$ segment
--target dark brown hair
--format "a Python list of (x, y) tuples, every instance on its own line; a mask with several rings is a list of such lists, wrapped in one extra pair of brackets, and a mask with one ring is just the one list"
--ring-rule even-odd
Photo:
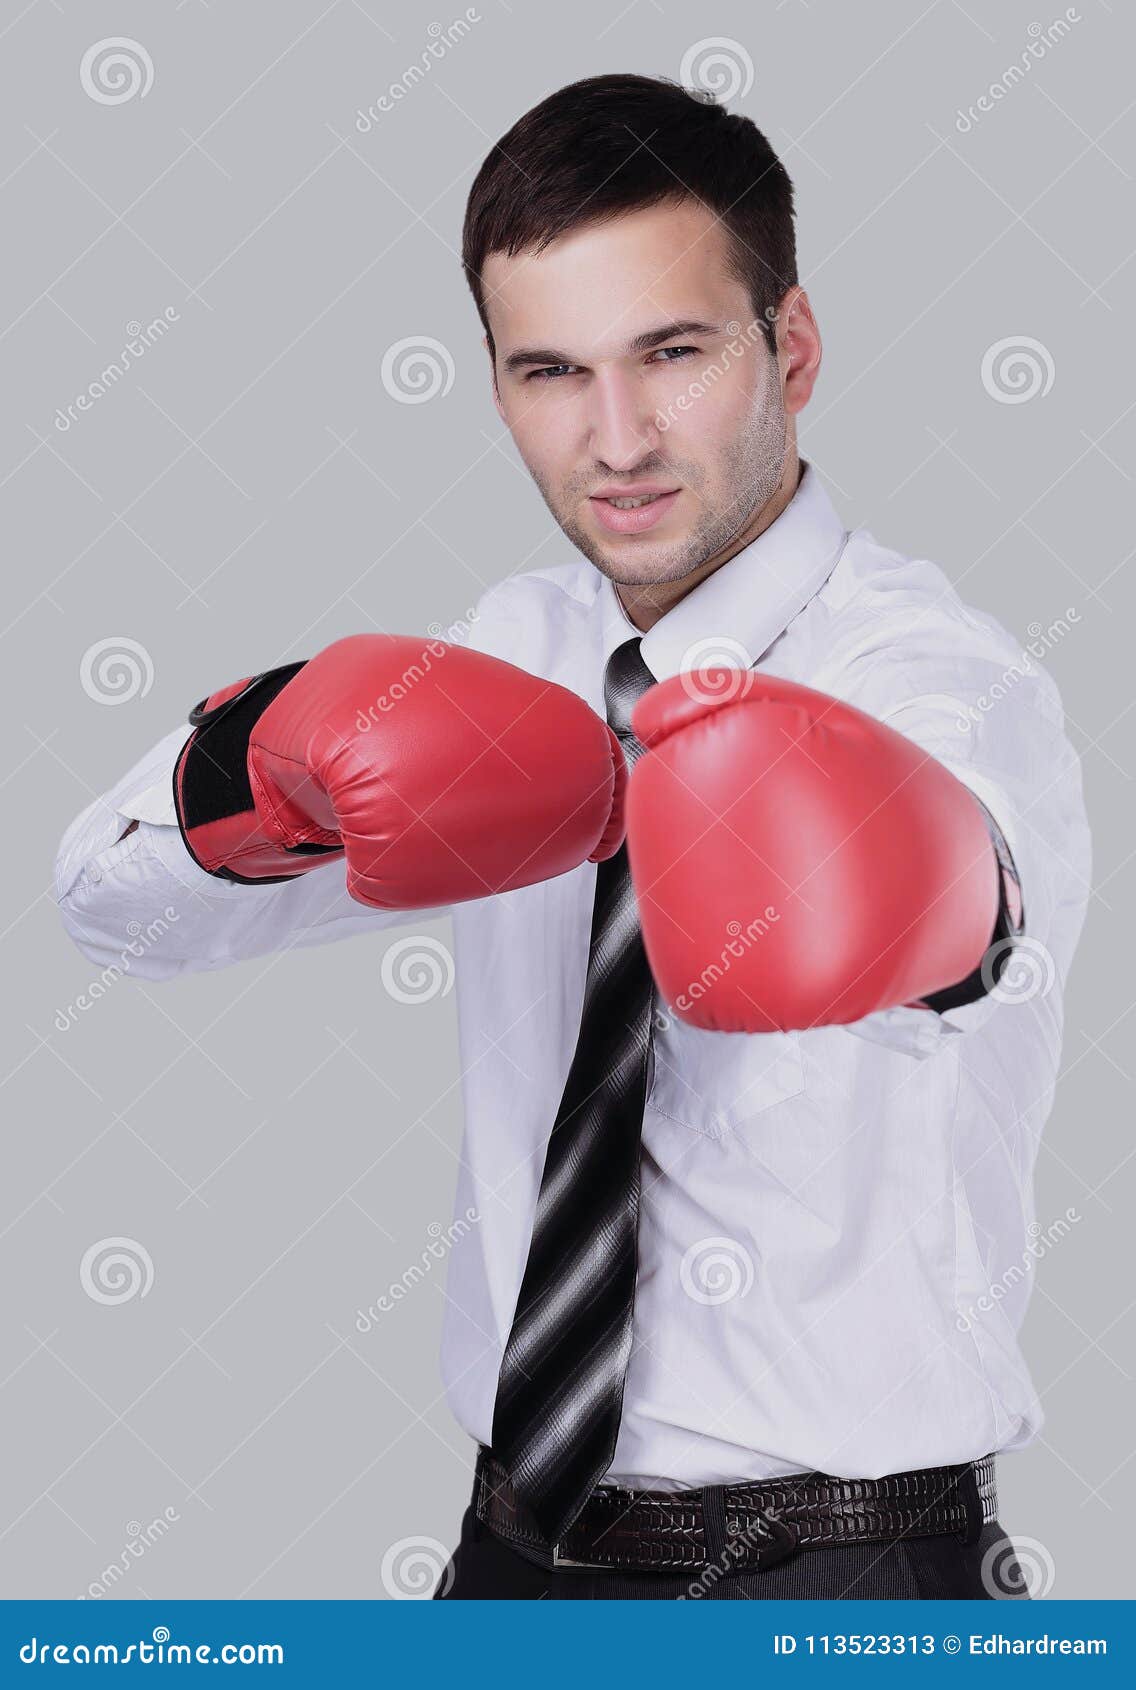
[(555, 92), (522, 116), (489, 152), (472, 186), (466, 208), (462, 255), (464, 271), (493, 352), (481, 273), (489, 253), (539, 252), (572, 228), (668, 201), (696, 200), (720, 218), (727, 236), (729, 271), (746, 289), (771, 347), (776, 305), (797, 279), (792, 182), (770, 145), (750, 119), (729, 113), (712, 99), (668, 81), (628, 73), (582, 79)]

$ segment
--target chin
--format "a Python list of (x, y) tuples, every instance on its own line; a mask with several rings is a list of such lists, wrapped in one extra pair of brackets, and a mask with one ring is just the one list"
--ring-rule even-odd
[(695, 572), (706, 561), (692, 535), (664, 540), (657, 538), (628, 539), (623, 543), (613, 543), (612, 536), (578, 520), (575, 513), (562, 515), (550, 506), (557, 523), (568, 539), (598, 571), (619, 586), (641, 587), (678, 581)]
[(704, 560), (700, 558), (691, 558), (683, 548), (654, 549), (651, 554), (629, 547), (613, 551), (596, 546), (588, 554), (590, 561), (616, 584), (637, 587), (675, 583), (696, 572)]

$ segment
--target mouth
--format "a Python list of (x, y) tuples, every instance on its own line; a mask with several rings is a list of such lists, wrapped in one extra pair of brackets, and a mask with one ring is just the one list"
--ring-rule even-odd
[(647, 488), (642, 490), (623, 493), (613, 491), (606, 494), (593, 494), (589, 502), (600, 524), (609, 532), (623, 535), (640, 533), (656, 525), (670, 510), (682, 489)]

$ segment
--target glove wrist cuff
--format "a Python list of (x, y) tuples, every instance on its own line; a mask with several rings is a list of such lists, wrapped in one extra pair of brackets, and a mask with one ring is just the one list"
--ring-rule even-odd
[(233, 882), (259, 884), (291, 879), (325, 862), (329, 856), (342, 856), (342, 844), (338, 835), (313, 826), (310, 839), (298, 844), (282, 844), (279, 827), (257, 809), (248, 770), (249, 736), (266, 708), (305, 664), (297, 661), (249, 678), (205, 698), (188, 716), (194, 730), (182, 750), (174, 770), (175, 809), (182, 838), (191, 858), (208, 873)]

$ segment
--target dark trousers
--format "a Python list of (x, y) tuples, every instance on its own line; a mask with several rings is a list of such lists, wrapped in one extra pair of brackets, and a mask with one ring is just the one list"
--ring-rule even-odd
[(1024, 1595), (1007, 1576), (1007, 1563), (1014, 1564), (1009, 1542), (996, 1521), (984, 1527), (977, 1541), (969, 1546), (956, 1536), (907, 1538), (885, 1544), (854, 1544), (804, 1550), (763, 1572), (737, 1571), (715, 1575), (718, 1569), (677, 1573), (587, 1571), (565, 1568), (545, 1570), (521, 1556), (478, 1521), (471, 1506), (463, 1517), (461, 1540), (434, 1593), (436, 1599), (516, 1599), (795, 1600), (806, 1599), (1002, 1599)]

